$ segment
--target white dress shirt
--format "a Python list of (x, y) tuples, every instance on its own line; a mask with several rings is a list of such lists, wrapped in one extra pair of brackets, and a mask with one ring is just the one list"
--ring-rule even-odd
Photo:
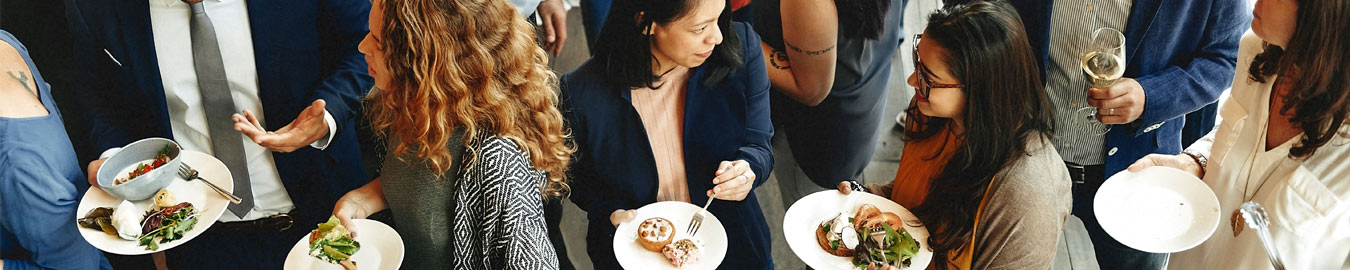
[[(211, 141), (193, 62), (190, 33), (190, 6), (178, 0), (149, 0), (153, 35), (173, 136), (184, 149), (212, 154)], [(261, 122), (265, 113), (258, 94), (257, 74), (247, 6), (244, 0), (207, 0), (203, 3), (215, 29), (224, 67), (236, 109), (240, 111), (247, 109), (254, 112)], [(220, 222), (253, 220), (293, 210), (294, 205), (283, 184), (270, 151), (256, 144), (241, 134), (255, 202), (254, 208), (241, 218), (231, 214), (221, 215)], [(336, 124), (331, 115), (325, 112), (325, 120), (328, 124), (329, 134), (310, 146), (325, 149), (336, 129)]]
[(1209, 160), (1204, 181), (1215, 193), (1220, 203), (1220, 225), (1207, 241), (1192, 249), (1172, 254), (1168, 267), (1172, 269), (1273, 269), (1268, 259), (1255, 229), (1245, 228), (1236, 238), (1230, 225), (1230, 214), (1247, 200), (1255, 201), (1267, 209), (1272, 238), (1287, 269), (1347, 269), (1347, 257), (1350, 253), (1350, 200), (1350, 152), (1350, 126), (1342, 126), (1338, 135), (1305, 160), (1289, 158), (1289, 150), (1305, 136), (1300, 134), (1270, 150), (1265, 149), (1272, 86), (1278, 77), (1270, 76), (1265, 84), (1247, 80), (1247, 71), (1253, 57), (1261, 51), (1262, 40), (1249, 32), (1242, 41), (1231, 95), (1220, 108), (1222, 119), (1218, 127), (1207, 136), (1190, 146), (1188, 150), (1208, 155)]

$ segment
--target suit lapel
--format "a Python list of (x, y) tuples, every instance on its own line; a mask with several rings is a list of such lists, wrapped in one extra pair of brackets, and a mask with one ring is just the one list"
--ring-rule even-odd
[(286, 14), (278, 14), (283, 8), (278, 7), (280, 1), (247, 1), (246, 5), (249, 13), (250, 29), (254, 50), (255, 67), (257, 72), (259, 96), (264, 98), (264, 106), (270, 103), (265, 97), (264, 90), (277, 88), (279, 81), (280, 65), (276, 63), (276, 51), (272, 45), (277, 41), (276, 32), (272, 27), (278, 25), (277, 19), (285, 18)]
[(1161, 0), (1135, 0), (1131, 8), (1130, 14), (1124, 34), (1127, 42), (1126, 49), (1126, 59), (1127, 63), (1134, 63), (1133, 59), (1138, 52), (1146, 34), (1150, 30), (1159, 8), (1162, 2)]
[(686, 84), (685, 99), (683, 113), (684, 113), (681, 130), (682, 155), (684, 159), (686, 178), (690, 180), (686, 183), (691, 202), (703, 202), (707, 200), (706, 190), (711, 188), (710, 183), (705, 180), (695, 180), (702, 178), (708, 172), (697, 172), (697, 158), (701, 155), (691, 152), (698, 151), (703, 144), (700, 135), (706, 136), (709, 130), (696, 130), (698, 127), (693, 128), (687, 123), (705, 121), (710, 121), (710, 119), (698, 119), (697, 117), (702, 105), (709, 104), (704, 100), (710, 97), (706, 92), (705, 86), (702, 82), (705, 78), (707, 69), (700, 66), (688, 71), (692, 73)]
[(128, 1), (117, 1), (109, 10), (118, 10), (115, 14), (117, 21), (101, 26), (118, 32), (120, 40), (111, 40), (105, 44), (108, 54), (122, 64), (132, 81), (128, 83), (152, 104), (158, 107), (156, 118), (162, 122), (165, 127), (169, 126), (169, 118), (167, 110), (162, 79), (158, 65), (157, 56), (149, 10), (149, 1), (143, 0), (130, 0)]

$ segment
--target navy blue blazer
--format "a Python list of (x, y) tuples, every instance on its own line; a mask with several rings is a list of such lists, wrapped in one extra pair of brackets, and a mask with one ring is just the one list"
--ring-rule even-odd
[[(1153, 153), (1176, 154), (1182, 150), (1181, 132), (1186, 120), (1185, 115), (1215, 102), (1223, 91), (1231, 86), (1240, 38), (1249, 26), (1251, 17), (1245, 1), (1221, 0), (1134, 0), (1124, 32), (1126, 39), (1126, 69), (1124, 77), (1136, 79), (1145, 91), (1146, 101), (1144, 113), (1134, 122), (1128, 125), (1115, 125), (1107, 135), (1102, 153), (1106, 154), (1106, 177), (1119, 172), (1147, 154)], [(1030, 43), (1041, 63), (1043, 78), (1049, 57), (1052, 0), (1015, 0), (1009, 2), (1017, 9), (1027, 30)], [(1206, 133), (1213, 128), (1211, 112), (1208, 126), (1198, 126)], [(946, 4), (953, 5), (971, 1), (965, 0), (951, 0)]]
[[(326, 150), (305, 147), (290, 153), (273, 153), (277, 169), (294, 204), (297, 228), (326, 221), (338, 197), (370, 181), (362, 164), (355, 131), (360, 99), (373, 84), (363, 57), (355, 48), (368, 31), (367, 22), (370, 5), (368, 0), (287, 0), (283, 1), (249, 1), (248, 6), (258, 78), (258, 93), (266, 116), (267, 130), (275, 130), (291, 122), (315, 99), (323, 99), (338, 128)], [(141, 138), (154, 137), (173, 138), (152, 34), (148, 0), (66, 0), (67, 14), (75, 42), (74, 49), (78, 79), (74, 87), (76, 102), (89, 126), (90, 149), (84, 149), (82, 164), (106, 149), (121, 146)]]
[[(631, 89), (616, 86), (606, 81), (603, 63), (589, 61), (561, 78), (563, 104), (578, 150), (571, 168), (571, 200), (588, 213), (589, 227), (587, 237), (588, 252), (597, 269), (620, 269), (613, 255), (612, 241), (615, 229), (609, 221), (610, 214), (616, 209), (634, 209), (657, 201), (658, 178), (652, 151), (643, 125), (636, 110), (631, 104)], [(733, 29), (740, 36), (745, 65), (725, 80), (712, 86), (702, 84), (708, 71), (700, 67), (694, 68), (687, 84), (683, 138), (684, 158), (691, 202), (702, 203), (707, 200), (706, 191), (713, 187), (711, 181), (719, 161), (746, 160), (756, 175), (754, 187), (763, 184), (772, 170), (773, 159), (770, 142), (773, 131), (769, 112), (769, 85), (759, 38), (747, 24), (734, 22)], [(770, 232), (753, 191), (742, 201), (714, 201), (708, 209), (726, 228), (730, 246), (720, 269), (772, 269)]]

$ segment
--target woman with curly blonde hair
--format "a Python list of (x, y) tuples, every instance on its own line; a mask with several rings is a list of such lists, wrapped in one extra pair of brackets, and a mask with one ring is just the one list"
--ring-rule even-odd
[(544, 199), (562, 196), (570, 190), (563, 178), (572, 149), (566, 142), (561, 115), (557, 109), (557, 77), (548, 69), (546, 53), (534, 43), (534, 29), (504, 0), (374, 0), (370, 15), (370, 33), (358, 48), (365, 55), (377, 89), (371, 90), (367, 111), (374, 133), (387, 142), (387, 155), (382, 164), (379, 177), (363, 187), (347, 193), (336, 205), (333, 213), (349, 227), (351, 218), (363, 218), (383, 209), (390, 208), (407, 249), (403, 267), (410, 269), (558, 269), (558, 260), (548, 238), (543, 211)]

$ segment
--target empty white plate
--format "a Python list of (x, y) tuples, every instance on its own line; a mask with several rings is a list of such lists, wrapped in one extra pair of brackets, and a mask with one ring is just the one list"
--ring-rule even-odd
[(1136, 172), (1123, 171), (1114, 175), (1104, 182), (1094, 197), (1094, 212), (1102, 228), (1113, 238), (1125, 245), (1138, 250), (1155, 253), (1173, 253), (1193, 248), (1208, 239), (1217, 227), (1221, 216), (1217, 199), (1211, 189), (1198, 178), (1175, 168), (1155, 166)]

